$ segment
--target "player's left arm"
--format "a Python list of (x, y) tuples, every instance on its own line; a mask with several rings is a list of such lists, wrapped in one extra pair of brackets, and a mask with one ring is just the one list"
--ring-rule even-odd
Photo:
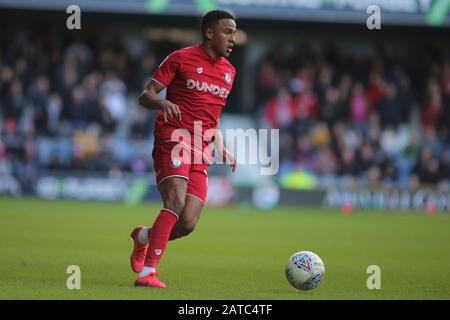
[(220, 129), (220, 118), (217, 123), (214, 137), (214, 144), (216, 148), (216, 149), (222, 157), (222, 159), (226, 160), (226, 163), (230, 165), (232, 172), (236, 171), (237, 164), (236, 160), (230, 151), (224, 146), (223, 137), (222, 133)]

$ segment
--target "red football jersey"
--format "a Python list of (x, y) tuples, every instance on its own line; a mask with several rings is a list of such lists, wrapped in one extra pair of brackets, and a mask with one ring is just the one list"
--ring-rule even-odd
[(200, 44), (175, 51), (166, 57), (154, 73), (152, 79), (167, 88), (166, 99), (179, 106), (182, 119), (178, 120), (168, 117), (168, 122), (164, 121), (162, 109), (157, 116), (154, 133), (155, 137), (155, 144), (162, 143), (171, 139), (171, 135), (174, 129), (183, 128), (194, 134), (194, 121), (201, 121), (202, 134), (207, 130), (216, 127), (222, 109), (225, 105), (233, 84), (235, 76), (235, 69), (227, 59), (223, 57), (215, 59), (206, 52)]

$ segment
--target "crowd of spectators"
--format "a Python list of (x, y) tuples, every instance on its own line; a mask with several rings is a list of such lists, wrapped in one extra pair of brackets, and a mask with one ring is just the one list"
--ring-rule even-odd
[(349, 51), (345, 52), (331, 46), (313, 50), (306, 46), (302, 46), (290, 52), (281, 46), (277, 46), (261, 61), (256, 87), (256, 97), (260, 110), (262, 126), (269, 128), (280, 128), (280, 158), (282, 175), (297, 171), (305, 171), (314, 175), (326, 185), (331, 183), (379, 185), (383, 183), (414, 187), (420, 184), (447, 185), (450, 181), (450, 54), (442, 49), (436, 54), (418, 49), (412, 52), (387, 54), (381, 50), (365, 55)]
[[(377, 185), (381, 182), (413, 187), (422, 184), (440, 184), (450, 181), (450, 58), (443, 49), (434, 54), (417, 50), (407, 54), (376, 51), (370, 56), (328, 47), (313, 51), (304, 45), (291, 52), (278, 45), (260, 61), (255, 78), (255, 109), (259, 110), (261, 127), (280, 128), (280, 176), (302, 170), (309, 172), (325, 183), (352, 183), (356, 181)], [(11, 172), (25, 185), (31, 185), (37, 176), (38, 169), (72, 169), (143, 173), (151, 169), (150, 149), (155, 114), (138, 107), (136, 97), (152, 73), (158, 61), (174, 48), (160, 48), (159, 54), (142, 43), (127, 46), (119, 42), (90, 42), (83, 39), (61, 43), (41, 34), (33, 36), (25, 31), (0, 39), (0, 174)]]
[(144, 48), (136, 55), (132, 55), (126, 46), (118, 42), (90, 43), (82, 39), (74, 39), (63, 43), (43, 32), (34, 33), (26, 31), (10, 35), (4, 34), (0, 41), (0, 173), (13, 173), (25, 185), (32, 185), (37, 175), (38, 169), (77, 169), (82, 170), (143, 172), (150, 167), (150, 158), (142, 155), (151, 148), (149, 141), (153, 128), (153, 114), (137, 107), (136, 96), (143, 87), (153, 71), (156, 61), (155, 53)]

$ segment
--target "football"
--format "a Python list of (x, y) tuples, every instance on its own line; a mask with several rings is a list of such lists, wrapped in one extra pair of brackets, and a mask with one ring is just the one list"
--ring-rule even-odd
[(297, 289), (307, 291), (316, 288), (323, 280), (325, 273), (325, 267), (321, 258), (315, 253), (308, 251), (301, 251), (292, 255), (289, 259), (286, 265), (285, 272), (287, 279), (292, 286)]

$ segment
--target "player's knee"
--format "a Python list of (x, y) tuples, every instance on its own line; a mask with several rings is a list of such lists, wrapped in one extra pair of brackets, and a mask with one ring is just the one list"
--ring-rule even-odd
[(193, 232), (195, 228), (195, 225), (185, 226), (184, 224), (181, 231), (181, 236), (183, 237), (187, 236)]
[(176, 196), (170, 197), (165, 202), (165, 207), (170, 210), (174, 212), (178, 215), (180, 215), (184, 208), (185, 204), (185, 200), (181, 197), (174, 195)]
[(197, 218), (187, 218), (189, 219), (185, 219), (182, 221), (183, 225), (184, 233), (187, 235), (193, 232), (194, 231), (197, 224)]
[(186, 191), (186, 181), (183, 179), (169, 179), (163, 183), (160, 187), (160, 191), (162, 196), (165, 208), (172, 211), (180, 216), (183, 210), (185, 205)]

